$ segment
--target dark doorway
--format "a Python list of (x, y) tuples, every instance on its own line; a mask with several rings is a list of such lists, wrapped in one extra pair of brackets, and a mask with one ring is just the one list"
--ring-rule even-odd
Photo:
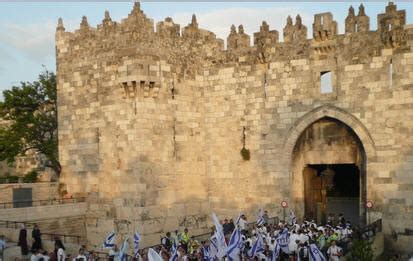
[(326, 222), (327, 215), (331, 215), (337, 220), (339, 214), (342, 213), (346, 219), (358, 225), (359, 221), (360, 183), (360, 169), (354, 164), (310, 164), (305, 167), (303, 172), (305, 185), (305, 214), (306, 218), (315, 220), (322, 223)]

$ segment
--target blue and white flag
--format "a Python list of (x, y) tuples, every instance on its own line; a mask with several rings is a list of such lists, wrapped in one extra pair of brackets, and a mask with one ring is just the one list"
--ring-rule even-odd
[(214, 260), (217, 256), (218, 251), (216, 235), (214, 234), (210, 239), (209, 254), (211, 259)]
[(212, 217), (215, 227), (216, 231), (215, 234), (217, 251), (217, 255), (216, 256), (220, 259), (222, 259), (226, 254), (226, 250), (227, 248), (225, 240), (225, 236), (224, 236), (222, 224), (219, 221), (218, 217), (213, 212)]
[(258, 214), (257, 221), (257, 225), (260, 226), (264, 225), (265, 224), (265, 220), (263, 216), (263, 211), (264, 210), (260, 209)]
[(128, 237), (126, 237), (126, 238), (122, 244), (119, 252), (119, 260), (122, 261), (126, 261), (127, 259), (127, 254), (129, 247)]
[(212, 259), (209, 252), (209, 247), (204, 246), (201, 250), (203, 258), (204, 261), (211, 261)]
[(238, 227), (239, 226), (239, 222), (241, 218), (242, 214), (241, 212), (236, 220), (235, 225), (235, 227)]
[(251, 259), (252, 258), (263, 252), (264, 252), (264, 245), (263, 240), (261, 234), (258, 234), (258, 238), (257, 239), (250, 250), (248, 251), (248, 255)]
[(138, 257), (139, 255), (139, 247), (140, 239), (141, 239), (139, 234), (137, 230), (134, 234), (134, 257)]
[(113, 232), (109, 234), (106, 238), (103, 243), (103, 248), (106, 249), (110, 249), (114, 247), (116, 239), (116, 234), (117, 233)]
[(310, 244), (310, 260), (313, 261), (325, 261), (327, 260), (323, 255), (316, 245), (314, 244)]
[(288, 245), (289, 245), (289, 235), (288, 230), (289, 229), (285, 228), (284, 229), (279, 235), (276, 241), (277, 241), (277, 243), (283, 252), (288, 254), (289, 253), (290, 253)]
[(172, 261), (177, 261), (178, 257), (178, 253), (177, 248), (175, 242), (173, 242), (171, 249), (171, 255), (169, 260)]
[(275, 243), (275, 248), (273, 252), (272, 251), (271, 261), (276, 261), (280, 254), (280, 246), (276, 240)]
[(235, 228), (231, 236), (227, 249), (227, 257), (229, 261), (239, 261), (240, 259), (240, 254), (239, 256), (240, 251), (241, 239), (241, 233), (239, 229), (240, 228)]
[(151, 248), (149, 248), (147, 256), (148, 257), (148, 261), (163, 261), (162, 257), (154, 250)]

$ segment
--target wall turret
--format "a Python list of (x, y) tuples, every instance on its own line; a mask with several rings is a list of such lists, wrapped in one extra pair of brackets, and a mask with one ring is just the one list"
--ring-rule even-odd
[(180, 36), (180, 25), (174, 23), (171, 17), (167, 17), (164, 21), (158, 22), (156, 27), (157, 29), (157, 33), (161, 36), (166, 37), (170, 37), (175, 38)]
[(285, 43), (289, 43), (293, 41), (294, 33), (294, 28), (291, 16), (288, 16), (287, 18), (286, 25), (283, 30), (283, 39)]
[(397, 6), (391, 2), (387, 5), (385, 13), (377, 15), (378, 29), (382, 43), (385, 47), (390, 48), (394, 48), (403, 45), (405, 42), (405, 33), (403, 28), (406, 23), (406, 15), (405, 10), (397, 10)]
[(359, 10), (357, 18), (357, 32), (368, 32), (370, 29), (370, 18), (365, 14), (365, 10), (363, 5), (362, 3), (359, 7)]
[(250, 47), (250, 36), (244, 32), (244, 30), (243, 25), (239, 25), (238, 29), (238, 33), (237, 34), (234, 24), (233, 26), (232, 24), (230, 33), (227, 39), (227, 49), (230, 50), (242, 50), (246, 48)]
[(63, 32), (65, 31), (65, 27), (64, 27), (62, 18), (59, 18), (58, 20), (58, 24), (56, 28), (56, 31), (59, 32)]
[(357, 16), (355, 16), (354, 9), (352, 6), (350, 6), (348, 15), (345, 20), (345, 32), (346, 34), (353, 33), (364, 32), (368, 32), (369, 30), (369, 24), (370, 26), (369, 18), (365, 13), (364, 6), (361, 4), (359, 7), (359, 11)]
[(337, 22), (333, 20), (333, 15), (329, 12), (325, 13), (317, 14), (314, 16), (313, 31), (313, 37), (315, 41), (321, 41), (332, 40), (333, 38), (337, 33)]
[(269, 30), (269, 26), (266, 21), (263, 21), (259, 32), (254, 33), (254, 45), (262, 47), (267, 46), (272, 46), (276, 44), (278, 42), (279, 34), (277, 30)]

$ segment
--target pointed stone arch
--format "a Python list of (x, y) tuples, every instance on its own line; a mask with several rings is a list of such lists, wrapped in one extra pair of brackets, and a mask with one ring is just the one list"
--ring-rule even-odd
[(363, 191), (360, 195), (360, 213), (361, 222), (365, 217), (365, 212), (363, 212), (362, 204), (366, 198), (367, 186), (366, 187), (367, 182), (368, 162), (374, 161), (376, 155), (376, 151), (374, 142), (366, 127), (362, 123), (362, 122), (353, 115), (344, 110), (329, 104), (326, 104), (310, 111), (297, 120), (294, 124), (288, 131), (285, 138), (284, 147), (284, 161), (290, 181), (291, 186), (290, 193), (290, 199), (296, 212), (300, 216), (304, 216), (303, 212), (304, 208), (304, 183), (302, 170), (298, 170), (294, 168), (299, 166), (294, 166), (294, 148), (299, 141), (300, 137), (308, 127), (320, 120), (328, 118), (339, 122), (348, 127), (354, 134), (360, 143), (363, 153), (363, 162), (360, 177), (362, 177), (361, 184)]
[(332, 118), (341, 121), (353, 130), (360, 140), (366, 152), (367, 160), (374, 158), (376, 154), (375, 144), (370, 134), (367, 129), (360, 120), (353, 115), (349, 113), (344, 110), (329, 104), (328, 104), (318, 107), (307, 113), (297, 120), (293, 126), (288, 130), (284, 145), (285, 156), (287, 161), (291, 161), (292, 153), (298, 139), (305, 129), (309, 126), (316, 121), (326, 117)]

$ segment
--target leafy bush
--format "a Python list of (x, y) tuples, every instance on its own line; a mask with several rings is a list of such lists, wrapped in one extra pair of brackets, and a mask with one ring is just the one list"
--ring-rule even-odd
[(243, 147), (240, 152), (242, 157), (243, 157), (244, 160), (250, 160), (250, 151), (244, 147)]
[(33, 183), (37, 182), (38, 178), (38, 173), (35, 171), (33, 170), (29, 172), (23, 177), (23, 182), (26, 183)]
[(18, 176), (6, 175), (4, 176), (0, 176), (0, 184), (17, 183), (18, 183), (19, 178)]
[(373, 251), (371, 246), (371, 242), (370, 242), (366, 240), (354, 240), (353, 243), (351, 250), (351, 260), (355, 260), (372, 261), (373, 259)]

